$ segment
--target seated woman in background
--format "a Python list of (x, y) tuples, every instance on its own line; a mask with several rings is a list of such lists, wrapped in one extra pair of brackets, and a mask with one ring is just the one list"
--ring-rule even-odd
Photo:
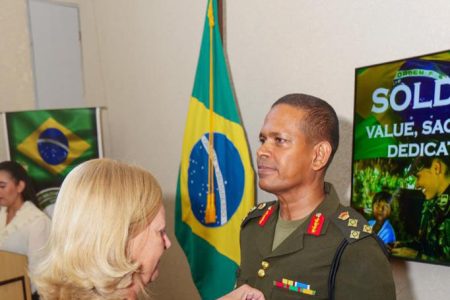
[(64, 180), (58, 195), (52, 221), (52, 228), (49, 241), (45, 249), (44, 259), (33, 275), (42, 299), (136, 299), (138, 292), (148, 295), (144, 290), (146, 284), (156, 279), (158, 275), (158, 263), (163, 252), (170, 247), (171, 243), (165, 231), (165, 217), (161, 189), (155, 178), (148, 172), (143, 169), (108, 159), (94, 159), (80, 165), (71, 171)]
[[(22, 254), (28, 256), (29, 268), (32, 272), (38, 262), (38, 250), (44, 246), (47, 241), (50, 230), (51, 222), (47, 215), (37, 208), (35, 204), (36, 196), (30, 180), (25, 169), (17, 162), (9, 161), (0, 162), (0, 250)], [(32, 292), (36, 291), (32, 282)]]

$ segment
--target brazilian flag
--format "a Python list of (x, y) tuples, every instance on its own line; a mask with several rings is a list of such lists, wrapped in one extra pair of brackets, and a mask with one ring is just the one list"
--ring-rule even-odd
[(9, 154), (11, 159), (23, 165), (34, 182), (38, 193), (38, 202), (42, 209), (54, 203), (60, 185), (67, 174), (77, 165), (84, 161), (99, 157), (99, 137), (97, 125), (98, 115), (98, 108), (80, 108), (76, 109), (44, 110), (15, 112), (6, 113), (6, 125), (8, 133)]
[(236, 271), (240, 263), (240, 251), (239, 242), (240, 226), (243, 219), (254, 205), (254, 176), (245, 135), (231, 87), (217, 22), (217, 0), (209, 0), (194, 86), (190, 102), (185, 131), (176, 197), (175, 226), (176, 236), (187, 257), (194, 281), (203, 299), (216, 299), (232, 290), (235, 284)]

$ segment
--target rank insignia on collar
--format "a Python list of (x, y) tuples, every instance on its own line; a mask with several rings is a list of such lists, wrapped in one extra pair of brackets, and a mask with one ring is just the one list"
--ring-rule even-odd
[(360, 233), (360, 231), (355, 230), (351, 230), (350, 234), (350, 238), (357, 239), (359, 239)]
[(349, 218), (349, 214), (348, 211), (343, 211), (345, 212), (341, 212), (338, 217), (338, 219), (346, 221), (344, 220), (347, 220)]
[[(275, 205), (271, 205), (261, 217), (259, 220), (258, 224), (261, 228), (262, 227), (265, 225), (269, 218), (272, 214), (274, 210)], [(264, 202), (263, 204), (265, 204)], [(258, 208), (259, 210), (259, 207)]]
[(260, 210), (264, 209), (265, 208), (267, 204), (264, 202), (262, 203), (260, 203), (257, 208)]
[(309, 225), (307, 229), (307, 233), (312, 235), (319, 236), (321, 232), (325, 219), (323, 214), (321, 213), (316, 213), (311, 219)]
[(351, 219), (351, 217), (348, 221), (348, 226), (351, 227), (357, 227), (358, 221), (357, 219)]
[(372, 233), (372, 226), (368, 225), (364, 225), (363, 227), (363, 231), (370, 234)]

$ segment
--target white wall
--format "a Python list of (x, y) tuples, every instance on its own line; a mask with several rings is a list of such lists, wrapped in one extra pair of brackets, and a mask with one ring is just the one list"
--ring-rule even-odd
[[(247, 0), (243, 1), (225, 1), (226, 48), (236, 93), (252, 152), (258, 147), (258, 133), (266, 112), (274, 100), (290, 92), (305, 92), (324, 98), (335, 107), (341, 122), (341, 145), (327, 178), (337, 186), (343, 203), (349, 202), (354, 85), (354, 71), (356, 67), (449, 49), (450, 45), (450, 2), (446, 0), (422, 1), (417, 0), (365, 1)], [(207, 1), (190, 0), (180, 1), (154, 0), (66, 0), (80, 5), (86, 94), (88, 105), (105, 105), (105, 151), (107, 156), (139, 164), (153, 171), (164, 189), (169, 222), (169, 234), (173, 237), (173, 207), (181, 145), (189, 99), (192, 89)], [(393, 268), (397, 287), (398, 299), (448, 299), (450, 275), (448, 267), (400, 261), (393, 261)], [(199, 299), (189, 277), (186, 260), (175, 242), (161, 263), (161, 278), (154, 284), (155, 299)], [(260, 201), (272, 199), (270, 195), (258, 193)], [(0, 86), (10, 93), (12, 88)]]
[[(34, 107), (34, 84), (31, 70), (32, 66), (31, 61), (31, 54), (29, 46), (29, 35), (26, 10), (26, 4), (25, 0), (0, 0), (0, 66), (0, 112), (18, 110)], [(4, 140), (4, 127), (3, 120), (0, 120), (0, 159), (4, 159), (7, 155)]]
[(0, 3), (0, 35), (1, 39), (0, 48), (0, 111), (15, 110), (19, 110), (34, 105), (34, 91), (33, 87), (34, 83), (31, 71), (31, 54), (29, 46), (29, 34), (25, 0), (2, 0)]

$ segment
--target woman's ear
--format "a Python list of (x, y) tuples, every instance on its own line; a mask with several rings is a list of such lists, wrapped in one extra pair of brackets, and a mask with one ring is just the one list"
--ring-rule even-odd
[(330, 158), (332, 150), (331, 144), (327, 141), (321, 141), (314, 146), (314, 156), (312, 164), (312, 168), (317, 171), (322, 169), (327, 166), (327, 164)]
[(23, 192), (26, 186), (26, 184), (23, 180), (19, 180), (19, 181), (17, 185), (18, 192), (21, 193)]

